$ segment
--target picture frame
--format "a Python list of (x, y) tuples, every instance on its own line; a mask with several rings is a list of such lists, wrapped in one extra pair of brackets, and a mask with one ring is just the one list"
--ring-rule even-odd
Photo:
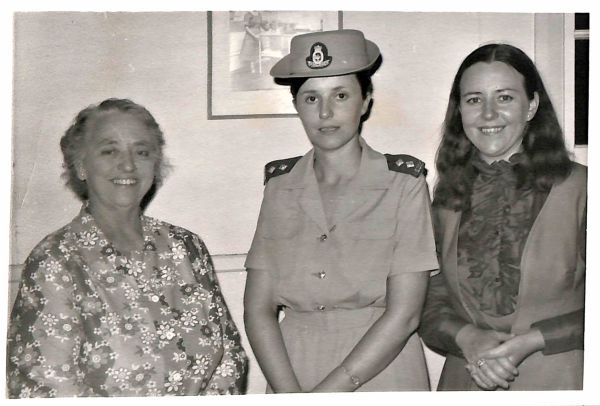
[(268, 71), (282, 57), (289, 53), (289, 45), (292, 37), (303, 33), (343, 28), (343, 15), (340, 11), (207, 11), (207, 59), (208, 63), (207, 76), (207, 118), (211, 120), (296, 117), (288, 87), (276, 85)]

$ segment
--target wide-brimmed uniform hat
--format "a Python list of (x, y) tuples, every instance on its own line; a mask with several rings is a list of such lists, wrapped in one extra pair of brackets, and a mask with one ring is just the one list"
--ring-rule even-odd
[(375, 66), (381, 56), (378, 46), (365, 38), (363, 32), (356, 30), (347, 29), (340, 30), (317, 32), (298, 35), (292, 38), (290, 48), (290, 53), (277, 62), (270, 71), (271, 76), (283, 83), (286, 79), (336, 76), (356, 73), (373, 69), (373, 73), (379, 65)]

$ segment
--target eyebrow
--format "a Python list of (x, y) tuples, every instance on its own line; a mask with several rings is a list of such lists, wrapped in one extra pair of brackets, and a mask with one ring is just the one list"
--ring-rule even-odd
[[(473, 91), (469, 92), (461, 93), (461, 97), (467, 96), (470, 95), (478, 95), (483, 94), (483, 92), (477, 91)], [(511, 91), (515, 92), (518, 90), (516, 89), (507, 87), (507, 88), (496, 89), (494, 92), (499, 93), (507, 91)]]
[(117, 142), (118, 141), (107, 138), (96, 138), (92, 141), (96, 144), (106, 144), (104, 145), (116, 144)]
[[(100, 138), (95, 141), (96, 144), (101, 145), (111, 145), (118, 144), (118, 141), (114, 140), (115, 139), (104, 138)], [(142, 140), (138, 141), (136, 141), (132, 144), (135, 146), (150, 146), (154, 147), (155, 145), (154, 146), (155, 143)]]
[[(302, 94), (312, 93), (316, 93), (320, 92), (316, 89), (309, 89), (301, 92), (298, 94), (304, 95)], [(332, 92), (335, 92), (346, 89), (346, 86), (338, 86), (334, 88), (333, 87)]]

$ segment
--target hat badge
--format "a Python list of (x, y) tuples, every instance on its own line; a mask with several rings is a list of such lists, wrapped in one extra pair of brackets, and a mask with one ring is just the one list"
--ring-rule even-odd
[(332, 57), (328, 55), (328, 49), (324, 44), (320, 42), (316, 42), (311, 46), (310, 53), (306, 58), (306, 63), (309, 68), (314, 69), (321, 69), (329, 66), (332, 60)]

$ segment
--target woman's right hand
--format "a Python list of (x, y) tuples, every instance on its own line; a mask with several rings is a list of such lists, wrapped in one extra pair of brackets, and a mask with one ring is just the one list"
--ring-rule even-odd
[(481, 358), (481, 354), (488, 350), (494, 348), (513, 337), (513, 335), (506, 333), (493, 330), (486, 330), (478, 328), (470, 323), (457, 332), (456, 341), (468, 363), (466, 367), (467, 369), (478, 386), (485, 390), (491, 390), (495, 389), (499, 386), (507, 389), (518, 373), (517, 369), (506, 357), (502, 357), (490, 359)]

